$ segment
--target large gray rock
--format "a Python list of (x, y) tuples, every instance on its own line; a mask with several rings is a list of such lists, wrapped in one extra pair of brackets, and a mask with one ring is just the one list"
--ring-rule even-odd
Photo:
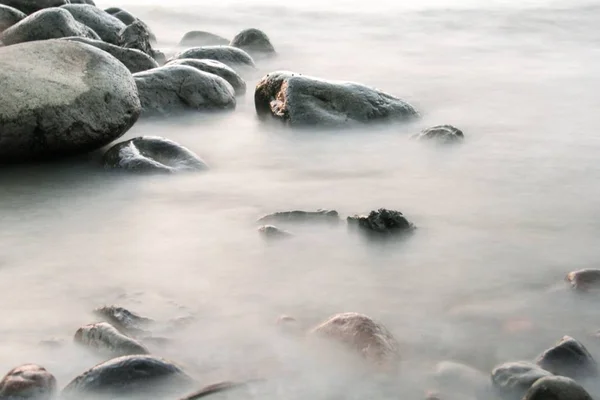
[(484, 373), (470, 366), (460, 363), (452, 361), (442, 361), (437, 364), (431, 377), (435, 388), (435, 392), (439, 393), (443, 399), (454, 400), (482, 398), (484, 394), (488, 391), (490, 386), (489, 379)]
[(127, 48), (131, 48), (139, 50), (151, 56), (154, 56), (152, 45), (151, 34), (148, 27), (144, 23), (139, 20), (137, 20), (127, 26), (119, 32), (119, 41), (120, 45)]
[(423, 130), (419, 133), (413, 136), (414, 139), (421, 140), (434, 140), (443, 143), (452, 143), (459, 142), (463, 141), (464, 137), (463, 132), (459, 129), (451, 125), (439, 125), (430, 127)]
[(113, 7), (111, 8), (105, 9), (105, 11), (121, 21), (128, 26), (135, 22), (139, 22), (143, 25), (149, 36), (152, 43), (156, 43), (156, 37), (147, 24), (127, 11), (117, 7)]
[(575, 381), (565, 377), (553, 376), (551, 377), (545, 377), (536, 381), (523, 398), (523, 400), (592, 400), (592, 398), (588, 392), (580, 385)]
[(227, 45), (231, 42), (229, 40), (218, 35), (203, 31), (191, 31), (186, 33), (180, 41), (179, 45), (183, 47), (197, 47), (202, 46), (223, 45)]
[(84, 37), (94, 39), (99, 39), (99, 36), (89, 27), (76, 21), (68, 11), (60, 8), (49, 8), (35, 13), (22, 20), (18, 23), (10, 27), (0, 34), (0, 39), (5, 45), (9, 45), (32, 41), (39, 41), (73, 36)]
[(536, 360), (536, 364), (542, 368), (555, 374), (575, 379), (593, 377), (597, 377), (598, 373), (598, 367), (596, 362), (584, 345), (572, 337), (564, 336), (557, 344), (542, 353)]
[(372, 233), (385, 235), (389, 235), (409, 233), (416, 229), (414, 224), (407, 220), (405, 216), (399, 211), (384, 209), (383, 208), (376, 211), (372, 210), (368, 216), (361, 216), (357, 215), (347, 217), (348, 224), (351, 226), (355, 226), (368, 233)]
[(69, 4), (69, 0), (0, 0), (0, 4), (3, 4), (15, 8), (28, 15), (40, 10), (47, 8), (55, 7), (59, 7), (65, 4)]
[(293, 126), (340, 126), (359, 123), (363, 124), (386, 121), (409, 121), (420, 115), (411, 105), (400, 99), (377, 89), (353, 82), (329, 81), (285, 71), (279, 71), (265, 75), (257, 85), (255, 91), (255, 107), (259, 118), (264, 119), (272, 117)]
[(25, 364), (9, 371), (0, 382), (0, 398), (8, 400), (49, 400), (53, 399), (57, 390), (57, 385), (55, 377), (44, 368), (38, 365), (32, 364)]
[(199, 171), (208, 169), (208, 166), (198, 156), (188, 149), (170, 140), (159, 137), (146, 136), (135, 138), (115, 145), (106, 152), (104, 156), (104, 164), (106, 168), (126, 170), (134, 172), (162, 172), (171, 173), (189, 171)]
[(492, 382), (498, 393), (509, 399), (521, 399), (524, 395), (537, 380), (545, 377), (552, 376), (552, 373), (543, 369), (537, 365), (530, 362), (522, 361), (505, 363), (493, 369), (491, 376)]
[(131, 73), (136, 73), (159, 67), (158, 63), (152, 58), (146, 54), (138, 50), (134, 49), (125, 48), (107, 43), (100, 40), (96, 40), (78, 37), (70, 37), (68, 38), (64, 38), (64, 40), (76, 41), (90, 45), (100, 49), (110, 54), (119, 60), (128, 68)]
[(591, 290), (596, 290), (600, 289), (600, 269), (580, 269), (582, 270), (571, 271), (564, 279), (570, 284), (572, 288), (578, 291), (585, 292)]
[(123, 22), (102, 10), (94, 6), (86, 4), (68, 4), (60, 7), (70, 12), (76, 20), (94, 30), (103, 41), (116, 45), (120, 45), (119, 33), (126, 27)]
[(111, 305), (109, 306), (103, 306), (95, 309), (94, 314), (102, 320), (109, 323), (123, 333), (129, 335), (139, 335), (149, 333), (145, 330), (155, 323), (155, 321), (149, 318), (141, 316), (136, 313), (122, 307)]
[(26, 14), (12, 7), (0, 4), (0, 33), (19, 22), (25, 18), (26, 18)]
[(0, 162), (21, 162), (42, 158), (50, 158), (83, 153), (97, 149), (111, 142), (125, 133), (136, 121), (140, 115), (141, 107), (133, 77), (124, 65), (105, 52), (88, 45), (64, 40), (48, 40), (8, 46), (0, 49), (0, 81), (2, 85), (0, 92)]
[(176, 54), (170, 61), (176, 59), (209, 59), (218, 61), (233, 68), (246, 67), (255, 68), (255, 63), (251, 56), (243, 50), (230, 46), (205, 46), (199, 47), (191, 48)]
[(70, 0), (70, 3), (73, 4), (86, 4), (95, 6), (96, 5), (94, 1), (92, 0)]
[(231, 41), (230, 46), (236, 47), (242, 49), (252, 55), (253, 57), (263, 55), (274, 55), (276, 52), (268, 36), (263, 31), (253, 28), (240, 31)]
[(109, 354), (114, 357), (118, 356), (144, 354), (149, 354), (149, 350), (138, 341), (120, 332), (114, 327), (108, 323), (103, 322), (83, 326), (77, 330), (74, 336), (74, 341), (78, 344), (98, 352), (101, 355)]
[(218, 61), (212, 60), (184, 59), (177, 59), (169, 62), (168, 65), (186, 65), (208, 73), (211, 73), (221, 77), (231, 84), (235, 91), (236, 95), (243, 95), (246, 91), (246, 83), (236, 71), (224, 64)]
[(180, 65), (170, 65), (138, 73), (134, 75), (143, 109), (142, 114), (146, 116), (164, 116), (192, 110), (218, 110), (235, 109), (236, 104), (234, 88), (227, 81), (215, 75), (200, 71), (192, 67)]

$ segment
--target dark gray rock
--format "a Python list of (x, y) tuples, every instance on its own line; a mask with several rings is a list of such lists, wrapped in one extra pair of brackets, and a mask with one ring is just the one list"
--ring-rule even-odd
[(548, 372), (537, 365), (530, 362), (522, 361), (505, 363), (493, 369), (491, 376), (492, 382), (498, 393), (507, 398), (513, 399), (521, 399), (523, 396), (537, 380), (545, 377), (552, 376), (552, 373)]
[(203, 46), (224, 45), (228, 45), (230, 41), (229, 40), (218, 35), (213, 34), (208, 32), (200, 31), (191, 31), (186, 33), (180, 41), (179, 45), (183, 47), (198, 47)]
[(572, 288), (578, 291), (585, 292), (594, 289), (600, 289), (600, 269), (583, 269), (575, 271), (569, 273), (565, 278), (566, 281), (569, 282)]
[(0, 96), (0, 162), (22, 162), (43, 158), (51, 158), (85, 153), (103, 147), (125, 133), (138, 119), (141, 109), (134, 79), (125, 66), (107, 53), (88, 45), (64, 40), (47, 40), (20, 44), (0, 49), (0, 80), (2, 87)]
[(14, 8), (28, 15), (40, 10), (53, 7), (59, 7), (70, 2), (67, 0), (0, 0), (0, 4), (3, 4)]
[(435, 140), (444, 143), (452, 143), (459, 142), (463, 141), (464, 137), (463, 132), (459, 129), (451, 125), (438, 125), (425, 129), (418, 134), (414, 135), (413, 138), (420, 140)]
[(44, 368), (38, 365), (32, 364), (26, 364), (10, 370), (0, 382), (0, 398), (10, 400), (49, 400), (53, 399), (57, 390), (57, 385), (55, 377)]
[(347, 220), (349, 225), (354, 225), (368, 232), (387, 235), (392, 234), (399, 234), (412, 232), (415, 228), (414, 224), (408, 221), (402, 213), (398, 211), (383, 209), (383, 208), (376, 211), (372, 210), (368, 216), (359, 216), (357, 215), (348, 217)]
[(246, 91), (246, 83), (240, 76), (240, 75), (231, 68), (224, 64), (218, 61), (212, 60), (184, 59), (177, 59), (169, 62), (168, 65), (186, 65), (208, 73), (214, 74), (221, 77), (231, 84), (235, 91), (236, 95), (243, 95)]
[(0, 4), (0, 33), (19, 22), (25, 18), (26, 18), (26, 14), (12, 7)]
[(191, 48), (176, 54), (170, 61), (177, 59), (209, 59), (218, 61), (235, 69), (241, 67), (255, 68), (255, 63), (251, 56), (243, 50), (229, 46), (205, 46), (199, 47)]
[[(233, 390), (237, 389), (241, 389), (247, 387), (249, 382), (237, 382), (226, 381), (206, 386), (199, 390), (191, 394), (184, 397), (179, 400), (196, 400), (208, 396), (215, 394)], [(250, 393), (247, 394), (250, 395)]]
[(319, 209), (316, 211), (306, 211), (298, 210), (278, 212), (266, 215), (261, 218), (257, 221), (263, 223), (286, 222), (316, 222), (339, 223), (340, 220), (338, 212), (334, 210)]
[(243, 30), (236, 35), (231, 41), (230, 46), (236, 47), (242, 49), (252, 55), (253, 57), (263, 55), (274, 55), (276, 52), (268, 36), (263, 31), (252, 28)]
[(442, 398), (450, 400), (455, 399), (470, 399), (483, 398), (490, 385), (489, 378), (482, 372), (470, 366), (460, 363), (452, 361), (442, 361), (437, 364), (431, 378), (435, 386), (436, 392), (442, 395)]
[(74, 341), (80, 345), (91, 349), (97, 351), (101, 354), (111, 354), (113, 357), (118, 356), (144, 354), (149, 354), (149, 350), (143, 345), (135, 339), (131, 338), (120, 332), (113, 326), (106, 322), (100, 322), (83, 326), (77, 330), (74, 336)]
[(114, 45), (121, 45), (119, 35), (119, 33), (125, 28), (125, 24), (118, 19), (98, 8), (88, 4), (67, 4), (67, 5), (60, 7), (70, 12), (76, 20), (94, 30), (102, 40)]
[(545, 377), (536, 381), (523, 398), (523, 400), (592, 400), (591, 396), (583, 387), (573, 380), (565, 377), (555, 376), (550, 377)]
[(153, 54), (152, 56), (157, 63), (161, 66), (163, 66), (167, 63), (167, 59), (165, 55), (162, 51), (155, 49), (153, 49)]
[(70, 3), (73, 4), (86, 4), (94, 6), (96, 6), (95, 2), (92, 0), (70, 0)]
[(147, 26), (142, 22), (137, 20), (125, 27), (119, 32), (119, 44), (123, 47), (137, 49), (149, 55), (153, 55), (150, 32)]
[(84, 37), (94, 39), (99, 39), (99, 36), (91, 29), (75, 20), (69, 12), (61, 8), (49, 8), (35, 13), (22, 20), (18, 23), (10, 27), (0, 34), (0, 39), (7, 46), (19, 43), (34, 41), (39, 41), (73, 36)]
[(138, 314), (122, 307), (116, 306), (103, 306), (94, 310), (94, 314), (112, 325), (124, 334), (133, 335), (143, 334), (147, 333), (146, 329), (153, 325), (155, 321), (149, 318), (141, 316)]
[(268, 239), (273, 239), (284, 238), (292, 236), (292, 234), (284, 230), (278, 228), (272, 225), (265, 225), (258, 228), (258, 232), (264, 237)]
[(170, 173), (190, 171), (199, 171), (208, 169), (208, 167), (198, 156), (188, 149), (170, 140), (159, 137), (144, 136), (135, 138), (127, 141), (116, 144), (107, 151), (104, 156), (104, 165), (108, 168), (126, 170), (134, 172), (159, 172)]
[(148, 55), (138, 50), (134, 49), (125, 48), (107, 43), (100, 40), (95, 40), (77, 37), (70, 37), (68, 38), (64, 38), (64, 40), (76, 41), (90, 45), (100, 49), (110, 54), (119, 60), (128, 68), (130, 72), (135, 73), (159, 67), (158, 63)]
[(105, 11), (121, 21), (128, 26), (134, 23), (134, 22), (138, 22), (142, 24), (147, 32), (150, 38), (150, 43), (156, 43), (156, 37), (147, 24), (127, 11), (117, 7), (112, 7), (114, 8), (109, 8), (105, 10)]
[(598, 375), (597, 363), (584, 345), (572, 337), (564, 336), (556, 345), (542, 353), (536, 360), (536, 364), (542, 368), (554, 374), (568, 377), (574, 379), (593, 377)]
[(180, 65), (170, 65), (142, 72), (134, 75), (143, 109), (142, 114), (148, 116), (164, 116), (192, 110), (234, 110), (236, 105), (235, 93), (230, 84), (222, 78), (215, 75), (200, 71), (191, 67)]
[(419, 116), (418, 112), (409, 104), (400, 99), (374, 88), (351, 82), (329, 81), (284, 71), (280, 71), (267, 74), (257, 85), (255, 91), (255, 108), (260, 119), (274, 118), (292, 126), (312, 126), (333, 127), (359, 123), (363, 124), (387, 121), (409, 121)]

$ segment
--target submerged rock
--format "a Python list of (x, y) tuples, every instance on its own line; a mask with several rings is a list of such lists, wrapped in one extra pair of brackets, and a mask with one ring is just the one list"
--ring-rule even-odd
[(536, 381), (531, 387), (523, 398), (523, 400), (592, 400), (591, 396), (583, 387), (573, 380), (562, 376), (551, 376), (542, 378)]
[(258, 221), (263, 223), (274, 222), (327, 222), (338, 223), (340, 220), (338, 212), (334, 210), (319, 209), (316, 211), (306, 211), (298, 210), (278, 212), (261, 217)]
[(582, 269), (576, 271), (570, 272), (565, 278), (566, 281), (569, 282), (572, 288), (579, 291), (587, 291), (593, 289), (600, 289), (600, 269)]
[(266, 238), (272, 239), (279, 238), (284, 238), (292, 236), (292, 234), (284, 230), (282, 230), (274, 226), (270, 225), (266, 225), (259, 227), (258, 230), (261, 235)]
[(542, 353), (536, 360), (536, 364), (542, 368), (554, 374), (568, 377), (574, 379), (593, 377), (598, 376), (598, 368), (596, 362), (585, 346), (575, 339), (565, 335), (556, 345)]
[(219, 76), (227, 81), (234, 88), (236, 95), (243, 95), (246, 91), (246, 83), (235, 70), (224, 64), (218, 61), (212, 60), (186, 59), (177, 59), (169, 62), (168, 65), (184, 65), (192, 67), (205, 72)]
[(539, 365), (523, 361), (505, 363), (493, 369), (491, 376), (492, 382), (498, 393), (508, 398), (521, 399), (536, 381), (545, 377), (552, 376), (552, 373), (543, 369)]
[(0, 399), (31, 400), (49, 400), (53, 398), (57, 389), (57, 385), (55, 377), (44, 368), (38, 365), (32, 364), (26, 364), (15, 368), (8, 372), (0, 382)]
[(107, 151), (104, 156), (104, 165), (108, 168), (126, 170), (134, 172), (162, 172), (171, 173), (187, 171), (196, 171), (205, 170), (209, 168), (198, 156), (186, 148), (172, 141), (159, 137), (145, 136), (136, 138), (116, 144)]
[(254, 61), (250, 55), (244, 51), (238, 48), (230, 46), (204, 46), (191, 48), (178, 53), (169, 61), (177, 59), (206, 59), (215, 60), (234, 68), (242, 66), (243, 67), (255, 67)]
[(409, 104), (402, 100), (379, 90), (358, 83), (338, 81), (330, 81), (285, 71), (277, 71), (264, 76), (255, 88), (255, 108), (260, 119), (274, 118), (293, 126), (314, 125), (326, 127), (340, 126), (358, 123), (371, 123), (381, 121), (409, 121), (419, 116), (418, 112)]
[(65, 4), (69, 4), (69, 0), (0, 0), (0, 4), (6, 5), (14, 8), (28, 15), (43, 9), (54, 7), (59, 7)]
[(459, 129), (451, 125), (438, 125), (425, 129), (418, 134), (414, 135), (413, 138), (420, 140), (434, 140), (445, 143), (458, 142), (462, 141), (464, 138), (463, 132)]
[(136, 121), (140, 114), (140, 102), (132, 75), (123, 64), (105, 52), (85, 44), (62, 40), (47, 40), (20, 44), (0, 49), (0, 81), (2, 85), (0, 92), (0, 141), (0, 162), (22, 162), (39, 159), (81, 154), (103, 147), (125, 133)]
[(180, 65), (169, 65), (134, 74), (142, 106), (142, 115), (149, 116), (166, 116), (187, 111), (228, 110), (234, 110), (236, 105), (235, 94), (233, 87), (221, 77), (201, 71), (191, 67)]
[(19, 22), (25, 18), (26, 18), (26, 14), (12, 7), (0, 4), (0, 33)]
[(347, 217), (348, 225), (355, 225), (360, 228), (367, 231), (382, 234), (390, 234), (407, 233), (413, 231), (416, 227), (412, 223), (407, 220), (401, 212), (393, 210), (382, 209), (376, 211), (372, 210), (368, 216), (360, 216), (356, 215)]
[(451, 361), (444, 361), (437, 364), (432, 377), (437, 389), (436, 393), (440, 393), (443, 399), (453, 399), (478, 398), (482, 396), (489, 387), (489, 379), (487, 375), (480, 371), (467, 365)]
[(61, 7), (71, 13), (77, 21), (87, 26), (96, 32), (102, 40), (114, 45), (120, 45), (119, 36), (119, 32), (125, 28), (125, 24), (116, 18), (102, 10), (94, 6), (87, 4), (68, 4)]
[(156, 322), (149, 318), (141, 316), (136, 313), (119, 306), (103, 306), (94, 310), (94, 314), (106, 321), (123, 333), (128, 334), (133, 334), (144, 333), (146, 329)]
[(249, 29), (245, 29), (238, 33), (231, 41), (230, 46), (237, 47), (242, 49), (252, 55), (271, 55), (276, 53), (274, 48), (268, 36), (262, 31), (258, 29), (253, 28)]
[(203, 31), (191, 31), (186, 33), (180, 41), (178, 46), (187, 47), (197, 47), (201, 46), (222, 45), (228, 45), (230, 41), (229, 40), (218, 35)]
[(149, 354), (148, 349), (140, 343), (133, 339), (121, 333), (113, 326), (105, 322), (101, 322), (84, 326), (78, 329), (74, 337), (75, 342), (87, 347), (107, 353), (111, 353), (115, 356), (143, 354)]

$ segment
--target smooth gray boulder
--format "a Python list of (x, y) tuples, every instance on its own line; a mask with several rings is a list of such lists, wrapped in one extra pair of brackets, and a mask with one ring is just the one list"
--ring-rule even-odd
[(555, 374), (575, 379), (597, 377), (598, 375), (598, 367), (596, 362), (592, 356), (583, 344), (572, 337), (564, 336), (557, 344), (543, 352), (536, 360), (536, 364), (542, 368)]
[(592, 400), (592, 398), (586, 390), (574, 380), (560, 376), (553, 376), (551, 377), (545, 377), (536, 381), (531, 387), (523, 398), (523, 400)]
[(27, 364), (14, 368), (7, 373), (0, 382), (0, 398), (8, 400), (50, 400), (54, 398), (57, 390), (57, 383), (55, 377), (44, 368), (38, 365), (32, 364)]
[(585, 292), (591, 290), (596, 290), (600, 288), (600, 269), (583, 269), (569, 272), (565, 278), (565, 279), (571, 286), (575, 290), (582, 292)]
[(12, 7), (0, 4), (0, 33), (19, 22), (25, 18), (26, 18), (26, 14)]
[(96, 5), (94, 1), (92, 0), (70, 0), (70, 3), (73, 4), (86, 4), (95, 6)]
[(268, 36), (263, 31), (253, 28), (249, 29), (245, 29), (238, 33), (232, 40), (230, 46), (236, 47), (242, 49), (254, 57), (264, 55), (274, 55), (276, 52)]
[(308, 222), (315, 223), (313, 222), (340, 223), (339, 213), (335, 210), (319, 209), (315, 211), (294, 210), (290, 211), (282, 211), (269, 214), (262, 217), (257, 221), (262, 223), (291, 222), (297, 223), (300, 222)]
[(292, 126), (312, 126), (331, 127), (389, 121), (405, 122), (417, 118), (419, 114), (416, 109), (406, 102), (398, 98), (374, 88), (357, 83), (340, 81), (330, 81), (285, 71), (277, 71), (264, 76), (257, 85), (255, 91), (255, 108), (259, 118), (263, 120), (270, 118), (274, 118)]
[(155, 60), (146, 54), (138, 50), (134, 49), (125, 48), (107, 43), (100, 40), (96, 40), (78, 37), (70, 37), (62, 39), (64, 40), (76, 41), (90, 45), (100, 49), (110, 54), (119, 60), (128, 68), (131, 73), (135, 73), (157, 68), (159, 65)]
[(234, 88), (236, 95), (241, 95), (246, 93), (246, 83), (236, 71), (224, 64), (218, 61), (212, 60), (184, 59), (177, 59), (169, 62), (168, 65), (186, 65), (208, 73), (214, 74), (226, 80)]
[(114, 45), (121, 45), (119, 34), (126, 26), (123, 22), (102, 10), (94, 6), (87, 4), (68, 4), (61, 7), (71, 13), (76, 20), (94, 30), (99, 35), (100, 39)]
[(146, 354), (150, 353), (146, 347), (136, 340), (120, 332), (113, 326), (105, 321), (99, 323), (89, 324), (81, 327), (77, 330), (74, 336), (74, 342), (80, 345), (96, 352), (100, 355), (111, 355), (115, 357), (127, 355)]
[(0, 4), (3, 4), (14, 8), (28, 15), (43, 9), (54, 7), (59, 7), (65, 4), (69, 4), (69, 0), (0, 0)]
[(124, 65), (105, 52), (88, 45), (64, 40), (50, 40), (25, 43), (0, 48), (0, 80), (2, 87), (0, 94), (0, 162), (23, 162), (45, 158), (53, 158), (85, 153), (103, 147), (125, 133), (136, 121), (140, 115), (141, 107), (133, 77)]
[(442, 361), (437, 364), (431, 376), (432, 381), (435, 386), (435, 392), (441, 394), (443, 399), (451, 400), (458, 399), (469, 399), (484, 398), (490, 387), (491, 386), (487, 375), (480, 371), (470, 366), (453, 361)]
[(185, 47), (198, 47), (202, 46), (225, 45), (229, 45), (230, 41), (227, 39), (218, 35), (203, 31), (191, 31), (186, 33), (180, 41), (178, 46)]
[(113, 169), (127, 170), (134, 172), (161, 172), (170, 173), (190, 171), (200, 171), (209, 169), (207, 164), (190, 150), (170, 140), (161, 137), (143, 136), (119, 143), (110, 148), (104, 155), (104, 164), (106, 168)]
[(155, 322), (154, 320), (140, 315), (120, 306), (111, 305), (109, 306), (104, 306), (94, 309), (93, 313), (103, 321), (106, 321), (123, 333), (127, 335), (132, 335), (134, 336), (149, 333), (145, 330), (152, 326)]
[(119, 40), (120, 46), (127, 48), (131, 48), (139, 50), (149, 55), (154, 58), (156, 54), (152, 48), (152, 36), (148, 26), (139, 20), (137, 20), (127, 26), (119, 32)]
[(156, 37), (147, 24), (127, 11), (117, 7), (114, 7), (103, 10), (116, 18), (122, 21), (125, 25), (129, 26), (135, 22), (139, 22), (143, 25), (149, 36), (152, 43), (156, 43), (157, 41)]
[(241, 67), (255, 68), (255, 63), (251, 56), (243, 50), (230, 46), (202, 46), (188, 49), (174, 55), (169, 61), (177, 59), (209, 59), (218, 61), (235, 69)]
[(264, 225), (260, 227), (259, 226), (258, 231), (261, 235), (263, 237), (267, 239), (278, 239), (290, 237), (293, 235), (290, 232), (280, 229), (272, 225)]
[(399, 211), (384, 209), (383, 208), (376, 211), (372, 210), (368, 216), (361, 216), (357, 215), (347, 217), (347, 221), (350, 226), (356, 226), (366, 232), (388, 235), (408, 233), (417, 228)]
[(443, 143), (454, 143), (463, 141), (464, 137), (463, 132), (459, 129), (451, 125), (438, 125), (436, 126), (430, 127), (423, 130), (419, 133), (413, 136), (413, 139), (420, 140), (434, 140)]
[(75, 20), (69, 12), (61, 8), (49, 8), (35, 13), (22, 20), (18, 23), (10, 27), (0, 34), (0, 40), (7, 46), (19, 43), (34, 41), (39, 41), (73, 36), (84, 37), (94, 39), (99, 39), (99, 36), (91, 29)]
[(134, 74), (142, 106), (142, 116), (165, 116), (186, 111), (199, 110), (234, 110), (236, 105), (234, 88), (222, 78), (196, 69), (188, 66), (178, 65), (169, 65)]
[(510, 362), (498, 366), (493, 370), (491, 375), (492, 383), (497, 392), (506, 398), (513, 399), (521, 399), (536, 381), (545, 377), (552, 376), (553, 374), (530, 362), (524, 361)]

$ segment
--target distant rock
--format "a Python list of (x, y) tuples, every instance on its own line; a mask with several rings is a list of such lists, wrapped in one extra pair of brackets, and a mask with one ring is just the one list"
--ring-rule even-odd
[(310, 126), (333, 127), (342, 126), (359, 123), (363, 124), (386, 121), (411, 121), (420, 115), (412, 106), (400, 99), (376, 89), (356, 83), (337, 81), (329, 81), (285, 71), (277, 71), (269, 74), (262, 78), (255, 88), (255, 108), (260, 119), (274, 118), (293, 126)]
[(484, 396), (490, 385), (488, 376), (482, 372), (470, 366), (460, 363), (452, 361), (442, 361), (437, 364), (432, 375), (433, 380), (436, 386), (436, 393), (440, 394), (442, 399), (448, 400), (457, 399), (475, 399)]
[(254, 61), (250, 55), (244, 51), (238, 48), (230, 46), (205, 46), (199, 47), (191, 48), (176, 54), (170, 61), (177, 59), (209, 59), (218, 61), (235, 69), (241, 67), (255, 67)]
[(258, 228), (259, 233), (264, 237), (268, 239), (286, 238), (292, 236), (292, 234), (284, 230), (282, 230), (272, 225), (265, 225)]
[(125, 27), (125, 24), (116, 18), (102, 10), (94, 6), (87, 4), (68, 4), (61, 7), (71, 13), (77, 21), (87, 26), (96, 32), (102, 40), (114, 45), (121, 45), (120, 41), (119, 34)]
[(179, 45), (183, 47), (197, 47), (201, 46), (224, 45), (228, 45), (230, 41), (229, 40), (218, 35), (207, 32), (201, 31), (191, 31), (186, 33), (180, 41)]
[(444, 143), (459, 142), (463, 140), (464, 136), (463, 132), (459, 129), (451, 125), (438, 125), (425, 129), (418, 134), (414, 135), (413, 138), (419, 140), (435, 140)]
[(0, 33), (19, 22), (25, 18), (26, 18), (26, 14), (12, 7), (0, 4)]
[(209, 169), (208, 167), (198, 156), (186, 148), (170, 140), (164, 138), (148, 136), (134, 138), (127, 141), (116, 144), (107, 151), (104, 156), (104, 165), (108, 168), (126, 170), (133, 172), (162, 172), (171, 173), (187, 171), (197, 171)]
[(95, 315), (99, 317), (103, 320), (111, 324), (121, 332), (128, 335), (130, 334), (137, 335), (146, 333), (146, 329), (155, 323), (155, 321), (149, 318), (140, 315), (125, 308), (113, 305), (111, 306), (104, 306), (97, 308), (93, 311)]
[(76, 21), (69, 12), (61, 8), (51, 8), (34, 13), (4, 31), (0, 35), (0, 39), (6, 46), (33, 41), (38, 41), (75, 36), (93, 39), (100, 39), (98, 35), (89, 27)]
[(593, 289), (600, 289), (600, 269), (582, 269), (575, 271), (571, 272), (566, 276), (565, 280), (570, 283), (571, 287), (576, 290), (583, 292)]
[(15, 368), (8, 372), (0, 382), (0, 398), (8, 400), (50, 400), (54, 398), (57, 390), (57, 383), (55, 377), (44, 368), (38, 365), (32, 364), (26, 364)]
[(493, 385), (499, 394), (508, 399), (521, 399), (536, 381), (545, 377), (552, 376), (552, 373), (543, 369), (539, 365), (524, 361), (506, 363), (496, 367), (492, 372), (491, 376)]
[(156, 43), (157, 40), (156, 37), (147, 24), (143, 21), (127, 11), (117, 7), (113, 7), (103, 10), (118, 19), (122, 21), (125, 25), (129, 26), (135, 22), (141, 23), (145, 28), (149, 35), (151, 43)]
[(574, 379), (594, 377), (598, 376), (598, 369), (596, 361), (582, 343), (573, 338), (565, 335), (556, 345), (545, 351), (536, 359), (536, 364), (542, 368), (554, 374), (568, 377)]
[(268, 36), (262, 31), (258, 29), (250, 28), (252, 29), (245, 29), (238, 33), (231, 41), (230, 46), (236, 47), (242, 49), (254, 57), (258, 55), (272, 55), (276, 53), (274, 48)]
[(383, 208), (376, 211), (372, 210), (368, 216), (361, 216), (357, 215), (348, 217), (347, 220), (349, 225), (354, 225), (368, 232), (386, 235), (411, 232), (416, 228), (415, 225), (408, 221), (402, 213), (398, 211), (383, 209)]
[(315, 211), (311, 211), (295, 210), (278, 212), (266, 215), (260, 218), (257, 222), (263, 223), (286, 222), (318, 222), (339, 223), (340, 220), (338, 212), (334, 210), (319, 209)]
[(586, 390), (574, 380), (560, 376), (553, 376), (549, 377), (545, 377), (536, 381), (523, 398), (523, 400), (592, 400), (592, 398)]
[(80, 154), (101, 148), (125, 133), (138, 119), (141, 107), (133, 77), (124, 65), (105, 52), (88, 45), (64, 40), (50, 40), (26, 43), (0, 48), (0, 81), (2, 85), (0, 92), (0, 132), (0, 162), (24, 162), (45, 158), (52, 158)]
[(243, 95), (246, 91), (246, 83), (240, 76), (240, 75), (231, 68), (224, 64), (218, 61), (212, 60), (186, 59), (177, 59), (169, 62), (168, 65), (186, 65), (208, 73), (211, 73), (221, 77), (231, 84), (235, 91), (236, 95)]
[(70, 0), (70, 3), (73, 4), (86, 4), (94, 6), (96, 6), (95, 2), (92, 0)]
[(131, 338), (120, 332), (114, 327), (108, 323), (103, 322), (83, 326), (76, 331), (74, 338), (75, 342), (81, 345), (100, 352), (101, 353), (109, 353), (114, 356), (118, 356), (142, 354), (149, 354), (148, 349), (136, 340)]
[(200, 71), (191, 67), (180, 65), (168, 65), (162, 67), (134, 74), (135, 79), (138, 89), (143, 111), (142, 116), (166, 116), (187, 111), (234, 110), (236, 105), (234, 88), (226, 81), (215, 75)]
[(3, 4), (14, 8), (28, 15), (40, 10), (53, 7), (59, 7), (65, 4), (69, 4), (69, 0), (0, 0), (0, 4)]

